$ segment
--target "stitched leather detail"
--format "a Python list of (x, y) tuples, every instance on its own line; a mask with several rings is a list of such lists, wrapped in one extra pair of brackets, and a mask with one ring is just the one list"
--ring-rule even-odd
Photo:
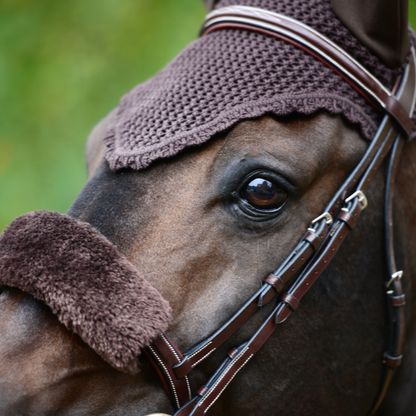
[(265, 279), (265, 283), (266, 282), (272, 286), (277, 292), (281, 292), (284, 288), (284, 284), (279, 277), (274, 275), (275, 274), (270, 273)]
[(228, 352), (228, 356), (232, 359), (238, 354), (238, 350), (234, 348), (233, 348)]
[(177, 407), (179, 408), (180, 404), (177, 392), (176, 387), (170, 374), (167, 367), (166, 366), (163, 361), (152, 347), (153, 346), (148, 346), (149, 349), (152, 353), (163, 370), (166, 376), (170, 383), (169, 383), (175, 398), (175, 402)]
[(288, 293), (284, 293), (281, 297), (280, 299), (284, 302), (288, 304), (290, 308), (294, 311), (299, 307), (299, 301), (292, 295)]
[(389, 297), (389, 301), (391, 306), (395, 307), (399, 307), (404, 306), (406, 302), (405, 299), (405, 294), (403, 294), (399, 296), (393, 296)]
[(178, 366), (173, 366), (172, 369), (178, 379), (180, 379), (186, 375), (192, 370), (192, 366), (190, 361), (189, 360), (187, 356)]
[(310, 243), (314, 250), (315, 251), (322, 245), (322, 241), (320, 239), (316, 234), (309, 231), (305, 234), (304, 239)]
[(350, 213), (345, 211), (341, 211), (338, 217), (338, 219), (346, 223), (351, 230), (354, 228), (356, 224), (356, 220)]
[(388, 355), (387, 351), (386, 353), (385, 351), (383, 359), (383, 364), (395, 368), (399, 366), (402, 362), (403, 355), (402, 355), (395, 357)]

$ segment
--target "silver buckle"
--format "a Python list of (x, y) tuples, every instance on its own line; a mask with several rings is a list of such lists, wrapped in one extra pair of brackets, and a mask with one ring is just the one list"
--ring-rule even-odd
[(391, 284), (392, 284), (394, 280), (398, 279), (399, 280), (401, 279), (403, 275), (403, 271), (398, 271), (394, 273), (393, 273), (390, 280), (386, 284), (386, 288), (389, 288)]
[(333, 218), (331, 214), (327, 212), (324, 212), (324, 213), (317, 217), (313, 220), (312, 220), (311, 224), (314, 224), (321, 220), (325, 218), (326, 222), (326, 223), (328, 226), (332, 225), (333, 221)]
[(347, 203), (354, 199), (354, 198), (358, 197), (359, 202), (363, 205), (362, 209), (364, 209), (367, 207), (368, 203), (367, 199), (365, 195), (361, 190), (358, 190), (351, 195), (345, 200), (345, 203)]

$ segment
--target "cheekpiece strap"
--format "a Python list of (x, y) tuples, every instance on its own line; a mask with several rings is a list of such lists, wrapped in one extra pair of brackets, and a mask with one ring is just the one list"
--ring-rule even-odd
[[(177, 410), (174, 416), (202, 416), (207, 412), (238, 373), (269, 338), (279, 324), (285, 321), (298, 307), (303, 297), (326, 268), (349, 232), (353, 229), (360, 214), (367, 206), (365, 192), (373, 176), (391, 148), (403, 143), (413, 129), (412, 116), (415, 104), (416, 73), (415, 54), (412, 47), (410, 61), (393, 94), (353, 58), (329, 39), (300, 22), (282, 15), (257, 8), (242, 6), (230, 6), (213, 11), (207, 16), (201, 31), (201, 37), (222, 28), (236, 28), (254, 31), (269, 35), (295, 45), (331, 68), (385, 115), (376, 135), (363, 158), (326, 207), (325, 212), (313, 220), (306, 233), (279, 268), (267, 276), (263, 285), (227, 322), (212, 335), (182, 355), (170, 340), (163, 334), (148, 350), (148, 355), (159, 371), (163, 383)], [(239, 347), (232, 349), (212, 377), (197, 391), (197, 395), (189, 400), (190, 396), (187, 374), (221, 345), (234, 333), (256, 312), (275, 297), (279, 297), (278, 304), (251, 338)], [(399, 362), (403, 337), (404, 319), (403, 310), (404, 298), (399, 279), (393, 278), (389, 304), (393, 314), (392, 342), (384, 358), (388, 372), (373, 410), (377, 408), (388, 386), (393, 370)], [(393, 150), (392, 159), (396, 167), (399, 153)]]

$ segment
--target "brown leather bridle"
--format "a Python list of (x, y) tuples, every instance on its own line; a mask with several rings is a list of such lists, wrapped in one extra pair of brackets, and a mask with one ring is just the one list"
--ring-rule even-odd
[[(367, 100), (385, 114), (378, 131), (362, 159), (329, 203), (324, 213), (313, 220), (301, 240), (277, 270), (266, 277), (262, 286), (226, 323), (211, 336), (183, 354), (164, 333), (145, 351), (159, 375), (167, 393), (177, 411), (174, 416), (199, 416), (205, 414), (241, 369), (253, 356), (272, 334), (279, 324), (283, 323), (299, 306), (300, 301), (332, 260), (347, 235), (355, 226), (360, 213), (368, 205), (365, 193), (373, 176), (389, 152), (390, 156), (386, 186), (385, 209), (385, 236), (389, 277), (386, 284), (390, 323), (389, 346), (383, 357), (384, 370), (382, 383), (369, 415), (374, 414), (386, 392), (395, 369), (400, 365), (402, 358), (401, 353), (404, 335), (404, 311), (405, 297), (400, 280), (404, 272), (397, 270), (394, 254), (392, 208), (394, 179), (402, 148), (414, 125), (411, 117), (414, 111), (416, 95), (416, 60), (413, 48), (403, 76), (399, 79), (391, 92), (355, 60), (329, 39), (302, 23), (282, 15), (265, 10), (246, 6), (230, 6), (213, 11), (207, 16), (201, 31), (201, 37), (222, 28), (235, 28), (255, 31), (284, 40), (300, 48), (331, 68), (343, 78)], [(276, 298), (278, 302), (273, 311), (249, 340), (231, 351), (206, 384), (199, 388), (196, 395), (192, 397), (188, 374), (221, 345), (264, 305)], [(289, 287), (285, 286), (293, 277), (295, 282)]]

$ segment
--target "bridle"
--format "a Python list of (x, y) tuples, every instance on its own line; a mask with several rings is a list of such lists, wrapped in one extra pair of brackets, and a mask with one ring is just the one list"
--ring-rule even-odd
[[(396, 268), (393, 240), (392, 208), (394, 180), (402, 148), (414, 125), (411, 117), (414, 111), (416, 95), (416, 59), (413, 47), (403, 75), (396, 83), (392, 93), (355, 60), (329, 39), (302, 23), (282, 15), (265, 10), (244, 6), (230, 6), (213, 11), (206, 18), (201, 31), (201, 37), (219, 29), (234, 28), (258, 32), (284, 40), (300, 48), (334, 70), (368, 101), (385, 115), (374, 138), (362, 159), (326, 207), (324, 213), (313, 220), (298, 244), (276, 271), (265, 278), (262, 286), (224, 325), (208, 338), (182, 354), (166, 334), (162, 334), (147, 348), (146, 353), (157, 371), (167, 393), (177, 411), (174, 416), (199, 416), (206, 413), (241, 369), (261, 347), (279, 325), (288, 319), (292, 312), (298, 308), (301, 300), (332, 260), (347, 235), (355, 226), (360, 213), (367, 205), (366, 191), (375, 173), (390, 151), (390, 158), (386, 182), (385, 205), (385, 237), (389, 278), (385, 285), (389, 311), (389, 346), (383, 357), (384, 370), (380, 388), (369, 415), (373, 415), (383, 399), (395, 370), (402, 361), (401, 353), (404, 335), (404, 311), (405, 297), (400, 279), (404, 273)], [(278, 301), (272, 312), (249, 340), (231, 351), (209, 380), (192, 396), (188, 375), (192, 369), (210, 355), (246, 322), (256, 311), (276, 297)], [(294, 279), (294, 283), (288, 287), (288, 282)]]

